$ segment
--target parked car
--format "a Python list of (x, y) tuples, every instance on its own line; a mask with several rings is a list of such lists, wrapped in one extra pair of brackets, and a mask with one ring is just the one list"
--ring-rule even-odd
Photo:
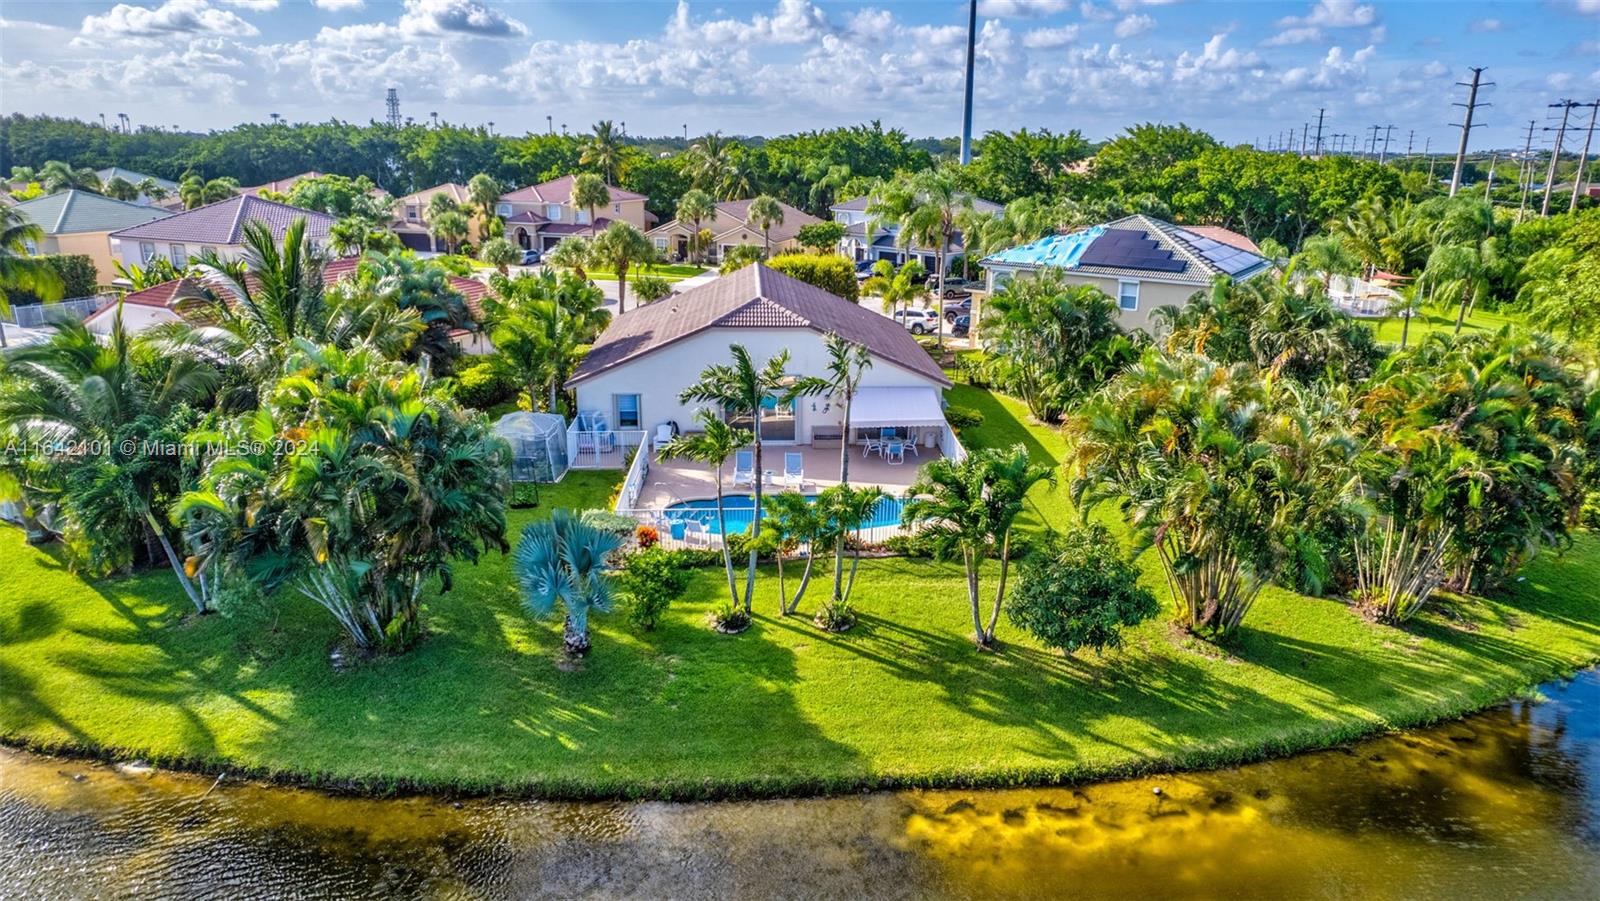
[(539, 251), (530, 249), (523, 251), (521, 265), (533, 265), (539, 263), (541, 257)]
[(973, 283), (965, 279), (952, 277), (942, 280), (941, 295), (946, 299), (961, 299), (970, 298)]
[(858, 282), (867, 280), (873, 276), (873, 271), (876, 261), (872, 260), (862, 260), (856, 262), (854, 269), (856, 278)]
[(933, 310), (912, 308), (893, 311), (892, 317), (895, 321), (899, 322), (915, 335), (935, 333), (939, 330), (939, 318), (937, 312)]
[(960, 315), (954, 321), (950, 333), (952, 337), (960, 338), (964, 338), (968, 336), (970, 329), (970, 315)]
[(953, 301), (947, 299), (944, 305), (944, 317), (946, 321), (953, 322), (959, 317), (971, 315), (972, 307), (970, 295), (965, 298)]

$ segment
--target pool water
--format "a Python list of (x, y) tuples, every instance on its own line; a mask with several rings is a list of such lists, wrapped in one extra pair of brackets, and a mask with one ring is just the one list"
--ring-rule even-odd
[[(716, 498), (706, 498), (679, 502), (666, 507), (662, 517), (669, 523), (696, 521), (707, 527), (710, 534), (722, 534), (718, 521)], [(754, 495), (724, 495), (723, 508), (727, 528), (732, 535), (750, 531), (755, 507)], [(904, 499), (889, 496), (878, 503), (869, 521), (863, 524), (863, 529), (897, 526), (902, 524)], [(815, 503), (817, 495), (806, 495), (808, 502)]]

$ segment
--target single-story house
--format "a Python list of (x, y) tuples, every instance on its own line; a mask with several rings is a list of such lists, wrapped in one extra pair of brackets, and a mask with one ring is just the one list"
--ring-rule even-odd
[[(699, 404), (678, 399), (708, 363), (728, 360), (730, 344), (743, 344), (758, 361), (788, 350), (790, 373), (795, 377), (827, 375), (826, 335), (836, 332), (864, 345), (873, 358), (852, 404), (853, 443), (877, 436), (883, 427), (911, 430), (930, 447), (947, 445), (941, 390), (952, 384), (919, 343), (896, 321), (757, 263), (684, 292), (616, 316), (566, 383), (576, 394), (578, 412), (617, 430), (654, 430), (664, 422), (691, 430)], [(762, 442), (780, 445), (838, 444), (843, 437), (841, 398), (811, 397), (786, 405), (774, 398), (763, 413)], [(748, 427), (748, 418), (726, 414), (733, 421)]]
[(245, 195), (258, 196), (265, 192), (271, 192), (277, 194), (286, 194), (300, 181), (305, 179), (322, 177), (325, 173), (315, 170), (311, 170), (299, 174), (253, 186), (241, 188), (241, 193)]
[[(783, 217), (782, 223), (773, 223), (766, 238), (757, 224), (750, 221), (748, 213), (751, 199), (717, 202), (715, 216), (701, 221), (700, 229), (712, 231), (713, 239), (706, 249), (706, 257), (709, 262), (720, 262), (732, 247), (742, 245), (764, 247), (769, 237), (774, 254), (801, 249), (797, 237), (801, 227), (822, 221), (815, 217), (780, 201)], [(690, 241), (695, 225), (693, 221), (674, 219), (647, 232), (655, 247), (671, 262), (680, 262), (690, 257)]]
[[(830, 206), (834, 221), (845, 225), (846, 232), (840, 243), (840, 253), (858, 262), (865, 261), (887, 260), (898, 267), (913, 258), (917, 259), (929, 273), (933, 272), (936, 262), (936, 248), (914, 244), (908, 248), (901, 246), (899, 240), (899, 224), (894, 222), (878, 222), (874, 228), (867, 210), (873, 199), (869, 196), (862, 196)], [(969, 201), (975, 211), (997, 216), (1005, 212), (1002, 204), (970, 196)], [(958, 231), (945, 249), (947, 267), (964, 255), (964, 245)]]
[[(428, 206), (434, 196), (441, 194), (448, 196), (459, 206), (470, 206), (468, 186), (457, 183), (444, 183), (394, 199), (392, 207), (394, 219), (390, 227), (404, 246), (413, 250), (427, 252), (438, 252), (442, 249), (432, 232), (427, 220)], [(468, 220), (474, 241), (482, 217), (478, 215), (469, 215)]]
[(1236, 240), (1225, 242), (1183, 226), (1137, 214), (1064, 235), (1052, 235), (990, 255), (981, 261), (987, 272), (988, 291), (1000, 290), (1014, 278), (1025, 278), (1045, 269), (1060, 272), (1067, 283), (1093, 285), (1118, 301), (1125, 328), (1148, 328), (1152, 311), (1163, 306), (1182, 306), (1221, 274), (1239, 281), (1257, 277), (1271, 270), (1273, 262), (1238, 245), (1248, 239), (1234, 234)]
[[(178, 193), (179, 184), (174, 181), (119, 167), (102, 168), (95, 173), (104, 187), (117, 177), (133, 185), (137, 186), (147, 180), (166, 192), (165, 199)], [(151, 205), (157, 201), (142, 192), (133, 202), (143, 205)]]
[(30, 252), (40, 254), (80, 254), (90, 257), (96, 267), (99, 284), (110, 284), (117, 277), (110, 235), (122, 229), (171, 217), (170, 212), (150, 206), (116, 200), (93, 192), (71, 189), (16, 204), (16, 211), (43, 231), (43, 240), (28, 248)]
[(327, 214), (271, 201), (249, 194), (241, 194), (224, 200), (110, 233), (110, 253), (128, 266), (140, 265), (157, 256), (167, 258), (180, 270), (210, 249), (225, 261), (243, 257), (243, 227), (247, 222), (258, 221), (268, 224), (275, 240), (281, 241), (290, 224), (297, 218), (306, 219), (306, 236), (314, 248), (325, 243), (336, 218)]
[(645, 209), (646, 196), (608, 185), (611, 201), (607, 207), (594, 209), (595, 220), (591, 225), (587, 208), (575, 206), (571, 199), (575, 176), (568, 175), (543, 183), (524, 187), (500, 196), (495, 212), (505, 221), (505, 237), (521, 248), (548, 251), (567, 236), (587, 237), (602, 230), (613, 221), (625, 221), (644, 232), (655, 225), (657, 217)]

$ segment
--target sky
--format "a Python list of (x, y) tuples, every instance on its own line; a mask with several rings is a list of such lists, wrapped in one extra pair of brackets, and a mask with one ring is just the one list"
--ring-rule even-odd
[[(964, 0), (847, 3), (822, 0), (581, 0), (142, 0), (136, 3), (0, 0), (0, 112), (65, 114), (93, 121), (122, 111), (138, 124), (206, 131), (279, 114), (291, 121), (382, 119), (386, 87), (398, 88), (403, 114), (520, 133), (553, 125), (580, 131), (602, 118), (621, 121), (631, 135), (776, 134), (877, 120), (917, 136), (959, 134), (967, 6)], [(1206, 2), (1174, 0), (979, 0), (974, 129), (1077, 129), (1100, 141), (1137, 122), (1185, 122), (1230, 142), (1261, 141), (1311, 122), (1325, 109), (1325, 140), (1393, 124), (1391, 151), (1454, 148), (1470, 66), (1487, 67), (1472, 148), (1521, 147), (1532, 119), (1535, 145), (1550, 145), (1551, 102), (1600, 98), (1600, 0), (1523, 0), (1519, 2)]]

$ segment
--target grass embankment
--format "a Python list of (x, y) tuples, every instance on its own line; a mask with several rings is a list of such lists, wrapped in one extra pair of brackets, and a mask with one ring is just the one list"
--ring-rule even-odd
[[(7, 741), (381, 790), (422, 786), (580, 796), (728, 796), (912, 785), (994, 785), (1090, 778), (1153, 769), (1212, 765), (1335, 743), (1367, 732), (1461, 714), (1600, 658), (1600, 540), (1588, 535), (1564, 558), (1546, 554), (1501, 598), (1461, 600), (1400, 630), (1364, 623), (1340, 603), (1269, 588), (1224, 652), (1154, 621), (1134, 631), (1123, 653), (1069, 660), (1040, 648), (1003, 623), (1000, 653), (975, 653), (958, 565), (890, 558), (863, 562), (856, 595), (862, 621), (844, 636), (820, 633), (805, 616), (780, 619), (770, 570), (759, 586), (756, 625), (738, 638), (712, 633), (705, 616), (724, 591), (720, 570), (704, 570), (655, 633), (638, 634), (619, 616), (595, 617), (594, 654), (575, 668), (562, 664), (559, 622), (530, 620), (521, 609), (504, 557), (459, 569), (456, 591), (428, 603), (429, 637), (410, 653), (337, 674), (327, 663), (335, 623), (310, 601), (288, 594), (263, 617), (194, 617), (166, 572), (88, 583), (67, 572), (53, 552), (25, 547), (18, 529), (0, 532), (0, 731)], [(958, 385), (951, 400), (984, 411), (987, 422), (964, 437), (971, 447), (1024, 442), (1037, 454), (1058, 458), (1063, 446), (1054, 432), (1027, 425), (1017, 402)], [(514, 530), (554, 506), (602, 504), (620, 475), (575, 472), (543, 493), (544, 507), (512, 513)], [(1033, 494), (1024, 525), (1064, 522), (1072, 513), (1062, 486), (1040, 485)], [(1145, 559), (1145, 579), (1165, 597), (1153, 560)], [(825, 589), (819, 583), (805, 606), (809, 613)]]
[[(1407, 344), (1413, 344), (1428, 334), (1436, 332), (1452, 333), (1455, 327), (1455, 311), (1434, 310), (1430, 309), (1413, 318), (1407, 336)], [(1521, 324), (1518, 313), (1476, 309), (1463, 321), (1463, 332), (1481, 331), (1496, 332), (1507, 324)], [(1404, 322), (1400, 317), (1387, 317), (1379, 320), (1368, 320), (1374, 326), (1377, 339), (1383, 343), (1398, 345), (1401, 340)]]
[[(704, 267), (685, 264), (662, 264), (633, 268), (628, 273), (630, 280), (642, 274), (660, 277), (669, 282), (675, 282), (702, 274), (707, 271)], [(588, 269), (584, 271), (589, 278), (596, 280), (616, 281), (618, 277), (615, 271), (603, 269)]]

